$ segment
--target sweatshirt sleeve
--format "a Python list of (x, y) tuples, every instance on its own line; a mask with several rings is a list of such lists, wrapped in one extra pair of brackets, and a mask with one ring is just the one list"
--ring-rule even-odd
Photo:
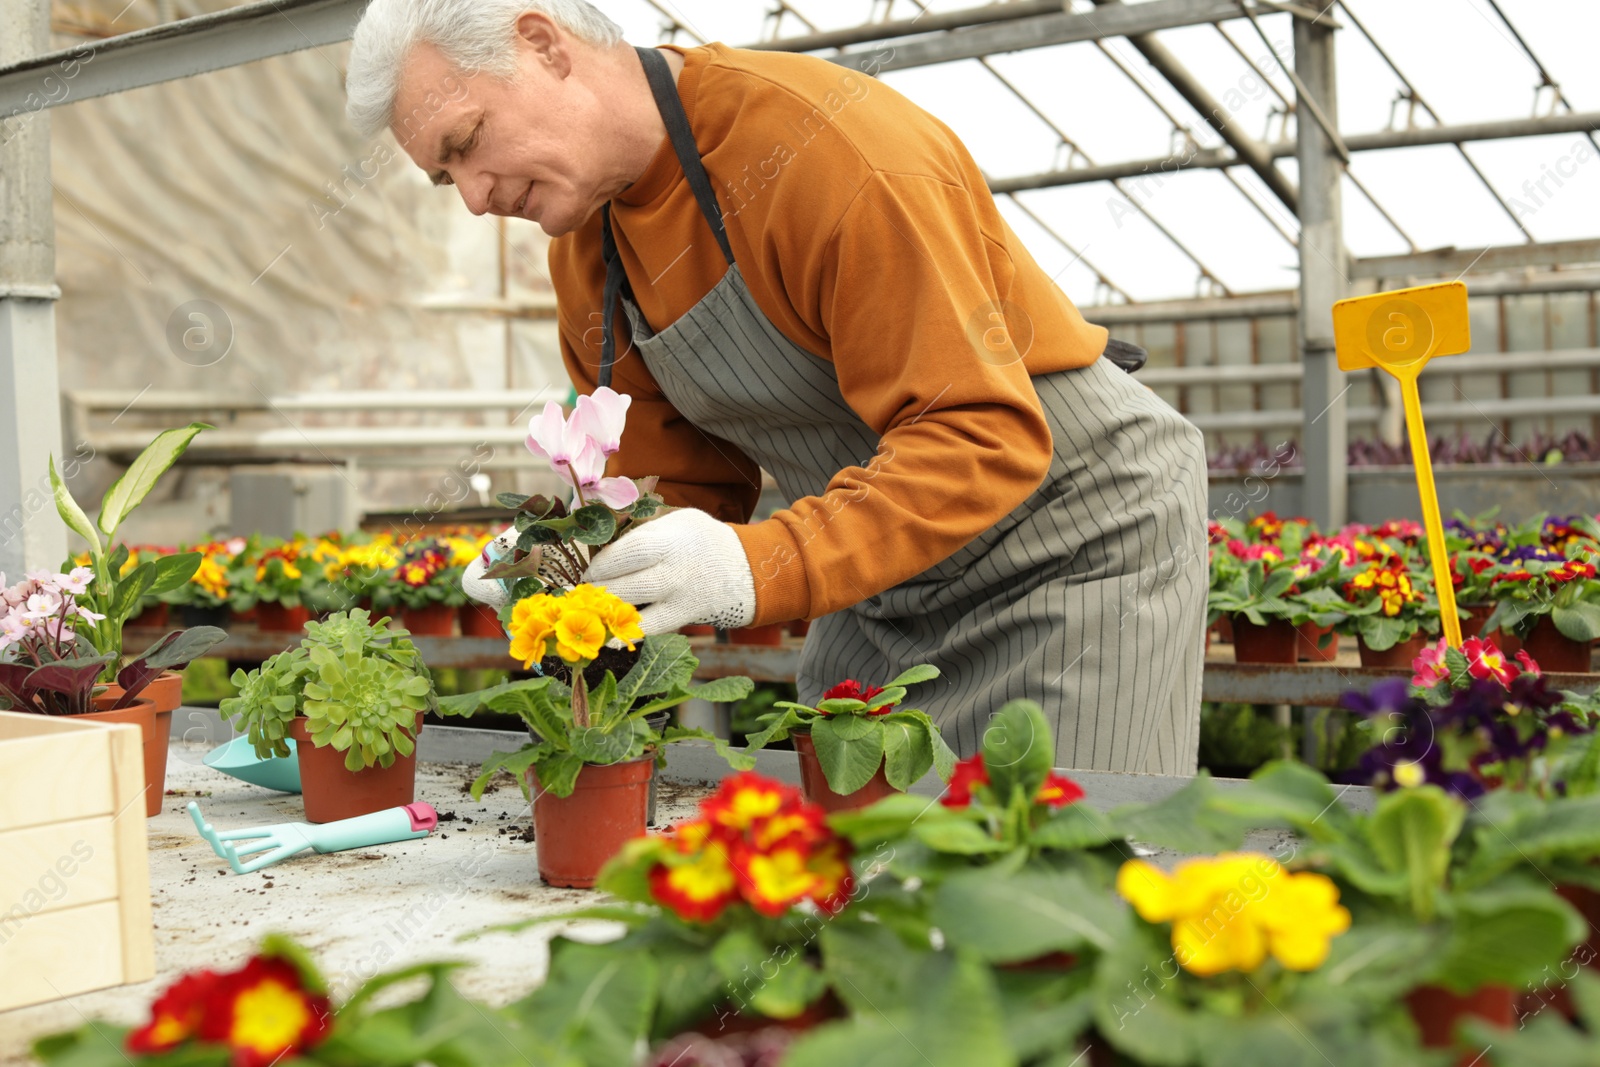
[[(799, 617), (813, 618), (850, 606), (910, 578), (949, 557), (1020, 504), (1041, 484), (1051, 462), (1052, 439), (1021, 351), (1029, 299), (1055, 300), (1052, 287), (1013, 292), (1015, 270), (1004, 232), (985, 233), (983, 209), (965, 187), (928, 176), (875, 172), (863, 185), (829, 238), (820, 258), (819, 311), (844, 399), (882, 439), (871, 462), (839, 471), (821, 496), (804, 498), (764, 522), (737, 528), (756, 578), (757, 625)], [(1019, 344), (994, 332), (1001, 309)], [(1041, 308), (1040, 322), (1052, 322), (1057, 311)]]

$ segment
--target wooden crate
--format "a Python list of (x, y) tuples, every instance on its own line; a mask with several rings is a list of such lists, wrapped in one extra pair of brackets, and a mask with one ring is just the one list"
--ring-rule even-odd
[(0, 1011), (155, 977), (141, 742), (139, 728), (0, 711)]

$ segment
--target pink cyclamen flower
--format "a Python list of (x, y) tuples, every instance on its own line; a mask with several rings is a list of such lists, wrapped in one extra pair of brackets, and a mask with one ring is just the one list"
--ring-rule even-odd
[(566, 417), (560, 404), (550, 400), (541, 413), (530, 419), (526, 446), (532, 454), (546, 460), (559, 475), (571, 482), (568, 470), (580, 451), (586, 439)]
[(1448, 640), (1441, 638), (1437, 644), (1424, 649), (1412, 662), (1413, 675), (1412, 682), (1413, 687), (1425, 689), (1431, 688), (1436, 684), (1449, 678), (1449, 670), (1445, 662), (1445, 655), (1448, 648)]
[(571, 428), (595, 441), (602, 454), (608, 458), (620, 449), (620, 440), (625, 426), (626, 414), (631, 402), (631, 396), (620, 394), (607, 387), (600, 387), (592, 394), (578, 397), (571, 424)]
[(564, 477), (587, 497), (596, 498), (607, 506), (618, 510), (631, 506), (640, 497), (637, 485), (629, 479), (617, 477), (609, 478), (604, 477), (606, 458), (594, 438), (586, 438)]
[(1541, 669), (1537, 662), (1523, 649), (1519, 649), (1515, 655), (1516, 661), (1525, 673), (1538, 677), (1542, 675)]

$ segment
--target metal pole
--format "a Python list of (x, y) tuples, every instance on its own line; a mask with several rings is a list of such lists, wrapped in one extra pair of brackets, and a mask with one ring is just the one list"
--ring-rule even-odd
[[(65, 532), (53, 506), (47, 474), (47, 458), (61, 449), (60, 398), (54, 334), (55, 268), (48, 114), (41, 107), (0, 118), (0, 300), (0, 570), (14, 582), (28, 569), (56, 569), (66, 555)], [(50, 0), (0, 0), (0, 66), (29, 58), (49, 48)]]
[[(1299, 330), (1304, 375), (1302, 393), (1304, 419), (1301, 444), (1305, 468), (1303, 507), (1324, 528), (1343, 526), (1347, 518), (1347, 416), (1345, 398), (1348, 387), (1336, 363), (1331, 306), (1346, 294), (1347, 258), (1342, 236), (1341, 191), (1342, 166), (1332, 142), (1318, 123), (1303, 120), (1318, 105), (1337, 130), (1337, 103), (1333, 28), (1297, 19), (1294, 26), (1295, 68), (1301, 85), (1297, 124), (1301, 272)], [(1317, 0), (1320, 9), (1331, 8), (1336, 0)]]

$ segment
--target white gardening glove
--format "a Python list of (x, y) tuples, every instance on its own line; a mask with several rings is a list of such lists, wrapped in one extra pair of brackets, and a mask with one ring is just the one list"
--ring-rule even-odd
[(755, 618), (756, 600), (753, 574), (739, 538), (730, 526), (699, 510), (682, 508), (642, 524), (597, 553), (584, 579), (641, 608), (641, 627), (646, 634), (671, 633), (688, 624), (710, 624), (723, 628), (747, 627)]
[(462, 590), (470, 599), (483, 604), (498, 612), (510, 601), (510, 593), (505, 582), (498, 579), (487, 579), (483, 577), (484, 571), (494, 562), (510, 557), (519, 536), (514, 526), (510, 526), (501, 532), (486, 548), (484, 553), (468, 565), (461, 580)]

